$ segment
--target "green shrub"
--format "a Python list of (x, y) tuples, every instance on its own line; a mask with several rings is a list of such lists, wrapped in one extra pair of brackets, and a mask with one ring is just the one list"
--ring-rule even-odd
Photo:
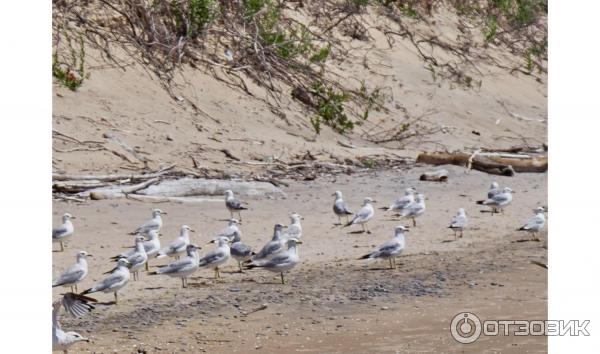
[(319, 134), (321, 130), (321, 122), (331, 127), (339, 133), (342, 133), (353, 130), (354, 124), (347, 116), (344, 111), (344, 103), (348, 100), (348, 96), (344, 92), (338, 93), (331, 87), (326, 85), (321, 82), (318, 82), (313, 85), (313, 95), (317, 96), (316, 107), (316, 111), (317, 115), (311, 118), (311, 122), (316, 133)]
[(76, 41), (68, 33), (67, 31), (61, 31), (59, 28), (58, 35), (63, 34), (63, 39), (66, 43), (67, 47), (65, 51), (61, 51), (61, 56), (57, 47), (53, 55), (52, 70), (53, 77), (57, 79), (58, 82), (73, 91), (77, 90), (89, 76), (85, 71), (85, 47), (83, 37), (81, 34)]

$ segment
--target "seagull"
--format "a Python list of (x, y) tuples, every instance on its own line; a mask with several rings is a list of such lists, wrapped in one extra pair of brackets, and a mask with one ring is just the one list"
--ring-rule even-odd
[(413, 222), (413, 226), (416, 227), (416, 218), (424, 214), (426, 209), (425, 202), (425, 198), (423, 194), (417, 194), (415, 201), (403, 209), (401, 216), (411, 218)]
[(128, 282), (130, 278), (130, 273), (129, 269), (130, 263), (124, 258), (119, 259), (116, 267), (111, 271), (112, 273), (104, 279), (92, 287), (93, 288), (88, 289), (81, 293), (83, 295), (101, 291), (105, 293), (114, 292), (115, 304), (117, 304), (118, 300), (118, 291), (124, 287)]
[(152, 218), (144, 223), (134, 231), (129, 234), (133, 235), (137, 234), (146, 235), (150, 230), (154, 230), (159, 231), (163, 224), (161, 215), (167, 215), (167, 213), (159, 209), (153, 209), (152, 214)]
[(62, 218), (62, 223), (59, 227), (52, 229), (52, 238), (53, 242), (60, 242), (61, 251), (64, 251), (63, 241), (73, 235), (74, 231), (74, 227), (70, 219), (76, 219), (71, 214), (65, 213)]
[(258, 262), (254, 261), (246, 267), (249, 269), (256, 268), (262, 268), (272, 272), (280, 273), (282, 284), (285, 284), (284, 272), (288, 271), (295, 267), (299, 260), (297, 249), (297, 245), (303, 243), (299, 240), (294, 238), (288, 238), (286, 242), (287, 249), (279, 253), (274, 257), (263, 262)]
[(229, 219), (228, 222), (228, 226), (220, 231), (217, 235), (216, 237), (223, 237), (221, 236), (227, 237), (232, 240), (234, 237), (234, 233), (236, 232), (240, 232), (240, 231), (237, 225), (238, 225), (238, 221), (235, 219)]
[(290, 217), (291, 221), (291, 223), (287, 228), (283, 235), (283, 238), (295, 238), (299, 240), (301, 239), (302, 233), (302, 227), (300, 223), (302, 216), (296, 213), (292, 213)]
[(333, 210), (337, 217), (338, 217), (339, 225), (341, 225), (341, 217), (344, 216), (346, 217), (346, 221), (349, 222), (348, 216), (354, 214), (348, 208), (346, 203), (343, 201), (342, 196), (342, 192), (338, 191), (331, 195), (336, 197), (333, 206)]
[(502, 212), (504, 207), (506, 207), (513, 199), (512, 195), (513, 191), (508, 187), (504, 187), (501, 192), (496, 194), (491, 198), (481, 201), (477, 201), (476, 204), (490, 206), (492, 211), (492, 215), (499, 210)]
[(84, 341), (89, 342), (89, 339), (84, 337), (78, 333), (73, 331), (65, 332), (61, 327), (59, 320), (59, 314), (61, 307), (64, 307), (66, 312), (75, 317), (80, 317), (92, 311), (95, 307), (88, 302), (95, 302), (98, 300), (89, 297), (72, 293), (66, 293), (62, 298), (53, 302), (52, 321), (52, 351), (57, 351), (61, 350), (65, 353), (67, 353), (69, 348), (76, 342)]
[(416, 193), (416, 189), (412, 187), (405, 189), (405, 195), (402, 197), (398, 199), (388, 207), (386, 208), (382, 208), (388, 211), (396, 211), (400, 213), (408, 206), (412, 203), (414, 202), (414, 194)]
[(234, 237), (230, 246), (230, 253), (233, 258), (238, 262), (239, 270), (240, 273), (243, 273), (242, 263), (250, 260), (253, 255), (255, 255), (250, 246), (246, 245), (241, 242), (241, 236), (239, 231), (234, 231)]
[(489, 199), (494, 197), (493, 196), (501, 192), (502, 191), (499, 187), (499, 184), (495, 181), (494, 180), (491, 184), (487, 194), (487, 198)]
[(396, 262), (395, 258), (400, 255), (403, 251), (405, 247), (405, 237), (404, 233), (409, 231), (404, 226), (398, 225), (400, 226), (396, 226), (395, 231), (394, 237), (380, 246), (374, 251), (361, 257), (360, 259), (375, 259), (379, 258), (388, 259), (390, 264), (390, 269), (396, 269)]
[(199, 266), (199, 256), (197, 251), (201, 247), (191, 244), (186, 247), (187, 256), (186, 256), (167, 265), (159, 268), (155, 271), (148, 274), (152, 275), (161, 274), (165, 274), (172, 277), (180, 277), (182, 281), (182, 287), (185, 288), (188, 286), (188, 282), (187, 278), (196, 271), (198, 270)]
[(545, 224), (545, 218), (544, 214), (545, 210), (543, 207), (538, 207), (534, 209), (535, 215), (531, 217), (527, 223), (517, 230), (520, 231), (529, 231), (532, 235), (534, 240), (539, 241), (538, 234), (543, 228)]
[(454, 229), (455, 241), (457, 237), (457, 231), (460, 231), (460, 237), (462, 238), (464, 229), (468, 224), (468, 219), (464, 209), (459, 207), (457, 215), (452, 218), (450, 226), (448, 228)]
[(189, 232), (196, 232), (187, 225), (180, 226), (181, 227), (179, 236), (170, 244), (165, 248), (158, 252), (156, 258), (162, 258), (167, 256), (174, 257), (179, 260), (179, 254), (185, 252), (187, 247), (190, 243)]
[(76, 258), (76, 263), (69, 267), (64, 272), (60, 274), (58, 278), (53, 282), (52, 287), (63, 286), (70, 286), (72, 292), (77, 292), (77, 284), (83, 280), (87, 276), (88, 272), (88, 266), (87, 262), (86, 257), (91, 256), (85, 251), (78, 251)]
[(284, 245), (284, 241), (282, 238), (282, 230), (287, 227), (279, 223), (274, 225), (274, 230), (272, 239), (266, 244), (263, 247), (256, 255), (252, 256), (252, 261), (263, 261), (268, 259), (278, 252), (282, 250)]
[[(145, 264), (145, 269), (149, 270), (148, 262), (150, 258), (156, 256), (160, 250), (160, 246), (159, 233), (157, 230), (150, 230), (147, 234), (148, 240), (143, 241), (143, 246), (148, 258)], [(111, 259), (116, 260), (120, 258), (128, 258), (132, 256), (136, 252), (135, 245), (132, 249), (126, 252), (121, 253), (120, 255), (112, 257)]]
[(214, 250), (211, 251), (199, 260), (199, 267), (213, 268), (214, 270), (215, 279), (220, 278), (219, 266), (227, 262), (230, 257), (230, 249), (229, 245), (230, 239), (227, 237), (218, 237), (208, 242), (211, 243), (217, 243), (218, 247)]
[(239, 220), (242, 221), (241, 212), (241, 210), (247, 210), (247, 208), (243, 206), (241, 201), (235, 197), (234, 196), (232, 191), (230, 190), (226, 190), (225, 193), (225, 204), (231, 215), (231, 219), (233, 219), (233, 216), (234, 212), (237, 212), (239, 216)]
[(357, 212), (352, 220), (343, 226), (346, 227), (352, 225), (359, 224), (362, 226), (363, 232), (365, 231), (370, 234), (371, 233), (366, 226), (367, 222), (373, 217), (374, 213), (374, 209), (372, 205), (375, 201), (369, 197), (364, 199), (362, 208)]
[(134, 252), (127, 257), (126, 258), (130, 265), (129, 269), (132, 274), (133, 272), (133, 277), (134, 281), (138, 280), (139, 276), (138, 272), (147, 261), (148, 260), (148, 256), (145, 250), (144, 243), (144, 237), (140, 235), (135, 238), (135, 247)]

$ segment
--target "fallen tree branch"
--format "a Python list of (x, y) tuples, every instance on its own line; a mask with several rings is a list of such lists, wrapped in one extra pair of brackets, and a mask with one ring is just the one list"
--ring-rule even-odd
[[(472, 168), (481, 171), (492, 174), (505, 175), (511, 176), (515, 172), (546, 172), (548, 168), (548, 159), (546, 155), (527, 159), (506, 158), (498, 156), (485, 156), (475, 155), (472, 160)], [(470, 159), (472, 155), (458, 152), (454, 153), (420, 153), (415, 162), (433, 165), (441, 165), (450, 164), (467, 167)]]

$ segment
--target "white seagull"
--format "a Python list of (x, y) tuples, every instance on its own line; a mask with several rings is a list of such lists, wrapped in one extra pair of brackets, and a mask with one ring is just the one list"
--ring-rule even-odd
[(186, 251), (187, 246), (190, 244), (189, 232), (196, 232), (187, 225), (183, 225), (180, 230), (180, 234), (173, 242), (163, 249), (158, 252), (157, 258), (170, 257), (174, 257), (178, 259), (180, 254)]
[(233, 258), (238, 262), (239, 270), (240, 273), (243, 273), (242, 263), (247, 261), (251, 259), (251, 257), (256, 254), (252, 251), (251, 247), (241, 242), (241, 235), (237, 230), (234, 234), (234, 237), (230, 246), (230, 253)]
[(124, 287), (128, 282), (130, 278), (130, 272), (128, 268), (130, 264), (124, 257), (118, 260), (117, 266), (111, 271), (111, 274), (91, 288), (84, 291), (82, 294), (83, 295), (101, 291), (102, 292), (107, 293), (114, 292), (115, 304), (117, 304), (118, 300), (118, 291)]
[(135, 281), (139, 279), (139, 270), (147, 263), (148, 257), (144, 247), (144, 240), (145, 240), (143, 236), (140, 235), (135, 238), (135, 248), (133, 253), (126, 258), (130, 265), (129, 269), (133, 276), (133, 280)]
[(198, 270), (199, 266), (199, 256), (197, 251), (201, 247), (191, 244), (186, 247), (187, 256), (186, 256), (167, 265), (159, 268), (155, 271), (148, 274), (152, 275), (161, 274), (165, 274), (172, 277), (180, 277), (182, 281), (182, 287), (185, 288), (188, 286), (188, 282), (187, 278), (196, 271)]
[(405, 247), (405, 237), (404, 233), (408, 231), (404, 226), (398, 225), (400, 226), (396, 226), (395, 231), (394, 237), (380, 246), (374, 251), (361, 257), (360, 259), (378, 259), (376, 258), (388, 259), (390, 264), (390, 269), (396, 269), (396, 263), (395, 258), (400, 255), (403, 251)]
[[(145, 264), (145, 269), (149, 271), (149, 265), (148, 265), (150, 258), (155, 257), (160, 250), (161, 244), (160, 246), (159, 233), (157, 230), (151, 230), (147, 233), (148, 239), (143, 242), (143, 246), (148, 258)], [(111, 259), (116, 260), (120, 258), (128, 258), (137, 252), (134, 244), (133, 249), (128, 251), (124, 252), (117, 256), (112, 257)]]
[(412, 187), (410, 187), (405, 189), (405, 195), (398, 199), (388, 207), (387, 208), (383, 207), (388, 211), (396, 211), (400, 213), (408, 206), (414, 202), (415, 198), (414, 197), (415, 192), (416, 194), (416, 189)]
[(522, 231), (529, 231), (532, 235), (534, 240), (539, 241), (538, 234), (543, 228), (545, 224), (545, 214), (544, 216), (545, 209), (542, 207), (538, 207), (534, 209), (535, 215), (531, 217), (527, 223), (517, 230)]
[(242, 202), (234, 196), (233, 191), (229, 190), (227, 190), (223, 193), (225, 193), (225, 204), (231, 215), (232, 220), (234, 216), (234, 212), (238, 214), (240, 222), (241, 220), (242, 222), (241, 210), (247, 210), (247, 208), (243, 206)]
[(468, 225), (468, 219), (464, 209), (460, 208), (458, 211), (457, 215), (454, 216), (451, 221), (449, 228), (453, 229), (454, 233), (455, 239), (457, 238), (457, 232), (460, 231), (460, 235), (461, 239), (463, 236), (463, 232), (464, 228)]
[(74, 231), (74, 227), (70, 219), (76, 219), (71, 214), (65, 213), (62, 218), (62, 223), (59, 227), (52, 229), (52, 238), (53, 242), (60, 242), (61, 251), (64, 251), (63, 241), (73, 235)]
[(292, 213), (290, 217), (291, 221), (290, 225), (287, 228), (283, 234), (283, 238), (295, 238), (299, 240), (301, 239), (302, 233), (302, 227), (300, 221), (302, 218), (302, 216), (296, 213)]
[(92, 311), (95, 307), (88, 302), (96, 302), (97, 300), (89, 297), (72, 293), (67, 293), (61, 298), (53, 303), (52, 320), (52, 351), (57, 351), (61, 350), (65, 353), (68, 353), (68, 349), (75, 343), (82, 341), (89, 342), (89, 339), (84, 337), (78, 333), (73, 331), (65, 332), (62, 328), (59, 321), (59, 315), (61, 307), (64, 307), (66, 312), (75, 317), (80, 317)]
[(501, 192), (496, 194), (492, 197), (482, 201), (475, 202), (480, 205), (485, 205), (491, 207), (492, 215), (499, 210), (501, 213), (503, 210), (503, 208), (510, 204), (513, 198), (512, 195), (513, 191), (510, 187), (504, 187)]
[(162, 227), (163, 223), (161, 215), (166, 215), (167, 213), (159, 209), (153, 209), (152, 214), (152, 218), (144, 223), (134, 231), (129, 234), (133, 235), (138, 234), (145, 235), (151, 230), (160, 231), (161, 227)]
[(342, 196), (342, 192), (338, 191), (331, 195), (336, 197), (335, 198), (333, 206), (333, 210), (335, 214), (338, 218), (339, 225), (341, 225), (341, 218), (343, 215), (346, 219), (346, 222), (349, 222), (348, 216), (354, 214), (349, 209), (346, 203), (343, 201)]
[(211, 268), (215, 270), (214, 271), (215, 279), (221, 278), (219, 271), (219, 267), (228, 261), (230, 257), (230, 249), (229, 245), (230, 239), (227, 237), (218, 237), (208, 242), (211, 243), (216, 243), (218, 244), (217, 248), (211, 251), (204, 256), (199, 260), (199, 267)]
[(215, 237), (227, 237), (232, 240), (234, 237), (234, 233), (237, 232), (241, 232), (238, 227), (238, 221), (235, 219), (230, 219), (229, 218), (227, 227), (218, 232), (217, 236)]
[(287, 227), (281, 224), (275, 224), (272, 239), (266, 244), (263, 247), (256, 255), (252, 256), (252, 261), (263, 261), (268, 259), (283, 249), (284, 241), (282, 238), (282, 230)]
[(288, 271), (295, 267), (299, 260), (297, 249), (297, 245), (302, 243), (301, 241), (294, 238), (289, 238), (286, 242), (287, 249), (268, 260), (261, 262), (253, 262), (247, 266), (248, 269), (257, 268), (262, 268), (275, 273), (280, 273), (282, 284), (285, 284), (284, 272)]
[(417, 194), (415, 201), (403, 209), (401, 216), (411, 218), (413, 222), (413, 226), (416, 227), (416, 218), (424, 214), (426, 209), (425, 200), (425, 196), (422, 194)]
[(62, 273), (59, 276), (52, 284), (53, 287), (62, 286), (71, 286), (71, 291), (77, 293), (77, 284), (83, 280), (87, 276), (88, 272), (88, 266), (87, 262), (86, 257), (91, 256), (85, 251), (78, 251), (76, 258), (76, 263), (69, 267)]
[(371, 233), (366, 226), (368, 221), (373, 217), (374, 213), (374, 209), (372, 203), (376, 202), (372, 198), (368, 197), (364, 199), (362, 207), (355, 215), (351, 221), (344, 225), (345, 228), (352, 225), (359, 224), (362, 226), (363, 232), (365, 231), (370, 234)]

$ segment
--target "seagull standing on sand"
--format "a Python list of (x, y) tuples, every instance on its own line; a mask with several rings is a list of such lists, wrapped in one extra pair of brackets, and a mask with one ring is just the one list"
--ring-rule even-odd
[(494, 197), (494, 196), (502, 191), (499, 187), (499, 184), (495, 181), (494, 180), (491, 184), (487, 194), (487, 198), (489, 199)]
[(393, 238), (380, 246), (374, 251), (361, 257), (360, 259), (378, 259), (376, 258), (388, 259), (390, 264), (390, 269), (396, 269), (396, 262), (395, 258), (400, 255), (403, 251), (405, 247), (405, 237), (404, 233), (408, 231), (404, 226), (399, 225), (395, 229), (395, 233)]
[(152, 218), (144, 223), (134, 231), (129, 234), (133, 235), (138, 234), (143, 235), (147, 234), (150, 230), (154, 230), (159, 231), (163, 224), (161, 215), (166, 215), (167, 213), (159, 209), (153, 209), (152, 214)]
[(457, 232), (460, 231), (460, 235), (461, 239), (463, 236), (463, 232), (464, 228), (468, 225), (468, 219), (464, 209), (460, 208), (458, 211), (457, 215), (454, 216), (451, 221), (449, 228), (453, 229), (455, 238), (456, 241), (457, 237)]
[(74, 227), (70, 219), (76, 219), (71, 214), (65, 213), (62, 218), (62, 223), (59, 227), (52, 229), (52, 238), (53, 242), (60, 242), (61, 251), (64, 251), (63, 241), (73, 235), (74, 231)]
[(77, 284), (83, 280), (87, 276), (88, 272), (88, 266), (87, 262), (86, 257), (91, 256), (85, 251), (79, 251), (76, 257), (76, 263), (68, 268), (62, 273), (59, 276), (52, 284), (53, 287), (62, 286), (71, 286), (71, 291), (77, 293)]
[(135, 248), (133, 253), (126, 258), (130, 265), (129, 269), (132, 274), (133, 272), (133, 277), (134, 281), (139, 280), (139, 271), (144, 265), (147, 261), (148, 257), (144, 247), (144, 237), (140, 235), (135, 238)]
[(187, 278), (192, 274), (198, 270), (199, 266), (199, 256), (197, 251), (201, 247), (191, 244), (186, 247), (187, 256), (186, 256), (167, 265), (159, 268), (155, 271), (148, 274), (152, 275), (161, 274), (165, 274), (172, 277), (180, 277), (182, 281), (182, 287), (187, 289), (188, 283)]
[(492, 216), (496, 212), (500, 211), (501, 213), (503, 210), (503, 208), (510, 204), (513, 198), (512, 195), (513, 191), (510, 187), (504, 187), (501, 192), (496, 194), (492, 197), (482, 201), (475, 202), (480, 205), (485, 205), (491, 207)]
[(65, 353), (68, 353), (68, 349), (75, 343), (82, 341), (89, 342), (89, 339), (84, 337), (78, 333), (73, 331), (65, 332), (62, 328), (59, 321), (59, 315), (61, 307), (64, 307), (66, 312), (75, 317), (80, 317), (92, 311), (95, 307), (88, 302), (96, 302), (97, 300), (89, 297), (72, 293), (67, 293), (61, 298), (53, 303), (52, 320), (52, 351), (57, 351), (61, 350)]
[(128, 282), (130, 278), (130, 273), (129, 268), (130, 264), (124, 257), (118, 260), (117, 266), (111, 271), (111, 274), (91, 288), (84, 291), (82, 294), (83, 295), (101, 291), (102, 292), (107, 293), (114, 292), (115, 304), (117, 304), (118, 300), (118, 291), (124, 287)]
[(287, 227), (281, 224), (277, 224), (274, 226), (274, 230), (272, 239), (266, 244), (263, 247), (258, 253), (251, 258), (253, 262), (258, 261), (263, 261), (268, 259), (278, 252), (282, 250), (284, 245), (284, 241), (282, 238), (282, 230)]
[[(145, 264), (145, 269), (149, 271), (149, 259), (156, 256), (160, 250), (160, 245), (159, 234), (157, 230), (151, 230), (147, 233), (148, 239), (143, 242), (143, 246), (148, 258)], [(128, 258), (138, 251), (136, 251), (136, 247), (134, 244), (134, 248), (126, 252), (124, 252), (117, 256), (110, 258), (116, 260), (120, 258)]]
[(386, 208), (382, 208), (388, 211), (396, 211), (400, 213), (408, 206), (414, 202), (415, 198), (414, 197), (415, 192), (416, 194), (416, 189), (412, 187), (405, 189), (405, 193), (404, 196), (398, 199), (392, 204), (388, 207)]
[(346, 222), (349, 222), (348, 216), (354, 214), (348, 208), (347, 204), (343, 201), (342, 196), (342, 192), (338, 191), (331, 195), (336, 197), (335, 198), (333, 206), (333, 210), (336, 216), (338, 217), (339, 225), (341, 225), (341, 218), (343, 215), (346, 219)]
[(220, 231), (219, 232), (216, 237), (227, 237), (232, 240), (234, 237), (235, 232), (241, 232), (238, 227), (238, 221), (235, 219), (229, 219), (228, 222), (228, 226)]
[(425, 202), (425, 196), (422, 194), (417, 194), (415, 201), (403, 209), (401, 216), (411, 218), (413, 222), (413, 227), (416, 227), (416, 218), (424, 214), (426, 209)]
[(229, 245), (230, 239), (227, 237), (219, 237), (210, 241), (209, 243), (217, 243), (218, 245), (216, 249), (211, 251), (204, 256), (199, 260), (199, 267), (211, 268), (214, 269), (214, 273), (215, 279), (221, 278), (219, 270), (219, 266), (220, 266), (227, 262), (230, 257), (230, 249)]
[(375, 201), (372, 198), (368, 197), (364, 199), (362, 207), (355, 215), (351, 221), (343, 226), (346, 227), (357, 224), (361, 224), (363, 232), (371, 233), (367, 227), (367, 222), (373, 217), (374, 213), (374, 209), (372, 205)]
[(240, 221), (242, 221), (241, 212), (241, 210), (247, 210), (247, 208), (243, 206), (241, 201), (235, 197), (234, 196), (233, 192), (230, 190), (226, 190), (225, 193), (225, 203), (226, 207), (229, 211), (231, 216), (230, 218), (233, 219), (235, 211), (238, 215)]
[(302, 227), (300, 221), (302, 218), (302, 216), (296, 213), (292, 213), (290, 217), (292, 223), (288, 226), (283, 235), (283, 238), (295, 238), (299, 240), (301, 239), (302, 233)]
[(545, 210), (543, 207), (538, 207), (534, 209), (535, 215), (531, 217), (527, 223), (517, 230), (522, 231), (529, 231), (532, 235), (534, 240), (539, 241), (538, 234), (543, 228), (545, 224), (545, 218), (544, 214)]
[(295, 267), (299, 260), (297, 249), (297, 245), (302, 243), (301, 241), (294, 238), (290, 238), (286, 240), (287, 249), (279, 253), (274, 257), (263, 262), (258, 262), (254, 261), (246, 267), (249, 269), (256, 268), (262, 268), (272, 272), (280, 273), (281, 279), (281, 283), (285, 284), (284, 272), (288, 271)]
[(187, 225), (183, 225), (180, 230), (180, 234), (173, 242), (163, 249), (158, 252), (156, 258), (162, 258), (167, 256), (171, 257), (175, 257), (175, 259), (179, 259), (179, 255), (184, 252), (185, 252), (187, 247), (190, 243), (189, 232), (196, 232)]
[(241, 235), (237, 230), (234, 234), (234, 237), (230, 246), (230, 253), (233, 258), (238, 262), (239, 270), (240, 273), (243, 273), (242, 263), (247, 261), (251, 259), (251, 257), (255, 254), (252, 250), (251, 247), (241, 242)]

